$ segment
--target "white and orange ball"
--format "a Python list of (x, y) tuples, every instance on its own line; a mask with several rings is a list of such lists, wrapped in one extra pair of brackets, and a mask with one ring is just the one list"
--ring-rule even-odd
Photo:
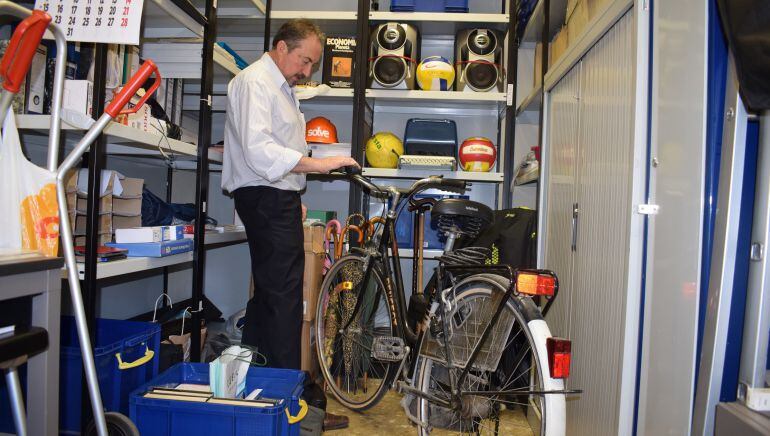
[(481, 137), (470, 137), (463, 142), (459, 149), (459, 159), (462, 169), (466, 171), (479, 172), (489, 172), (494, 166), (497, 155), (497, 151), (495, 146), (489, 138)]

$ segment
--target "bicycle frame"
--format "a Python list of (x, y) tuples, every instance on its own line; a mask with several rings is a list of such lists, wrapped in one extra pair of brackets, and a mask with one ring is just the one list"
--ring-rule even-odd
[[(372, 250), (364, 250), (365, 273), (362, 283), (367, 284), (371, 279), (372, 269), (380, 264), (385, 288), (386, 298), (391, 311), (394, 315), (393, 323), (396, 328), (396, 335), (407, 340), (411, 344), (415, 344), (419, 337), (411, 328), (406, 321), (407, 317), (406, 310), (406, 299), (397, 241), (395, 235), (396, 212), (400, 204), (399, 200), (400, 194), (395, 192), (394, 207), (381, 215), (384, 221), (381, 233), (375, 232), (374, 239), (376, 247)], [(343, 329), (347, 329), (359, 311), (365, 298), (358, 298), (351, 317)], [(404, 202), (409, 200), (413, 193), (403, 198)], [(379, 262), (373, 261), (372, 257), (381, 258)], [(392, 250), (393, 255), (388, 255), (388, 248)], [(368, 288), (364, 285), (363, 290)]]
[[(402, 198), (402, 192), (394, 188), (387, 188), (391, 195), (393, 207), (384, 210), (381, 216), (384, 220), (382, 230), (374, 234), (372, 247), (352, 249), (363, 256), (365, 267), (361, 288), (363, 292), (367, 292), (373, 269), (377, 268), (383, 279), (385, 296), (391, 312), (394, 316), (395, 335), (401, 338), (414, 347), (409, 354), (419, 352), (418, 346), (420, 337), (407, 323), (407, 305), (397, 241), (395, 237), (395, 226), (398, 211), (403, 203), (409, 201), (419, 190), (413, 188)], [(436, 269), (437, 277), (435, 290), (439, 292), (443, 287), (447, 273), (453, 279), (455, 275), (470, 275), (484, 273), (492, 273), (508, 279), (509, 284), (490, 321), (485, 327), (479, 340), (475, 345), (458, 378), (451, 374), (450, 381), (455, 398), (465, 395), (491, 396), (508, 395), (535, 395), (580, 393), (582, 390), (571, 390), (549, 391), (542, 390), (462, 391), (457, 387), (462, 386), (480, 353), (482, 347), (496, 325), (509, 300), (517, 296), (516, 281), (519, 272), (508, 265), (440, 265)], [(554, 295), (550, 297), (541, 311), (541, 315), (546, 315), (556, 298), (559, 290), (558, 279), (552, 272), (544, 270), (520, 270), (550, 275), (555, 279)], [(411, 393), (443, 406), (449, 406), (448, 402), (412, 388), (407, 388)], [(367, 298), (358, 298), (350, 318), (342, 329), (347, 330), (362, 307), (362, 302)], [(444, 341), (448, 367), (454, 367), (448, 341)], [(448, 332), (448, 316), (443, 316), (443, 331)], [(446, 306), (442, 298), (438, 298), (442, 314)], [(517, 358), (522, 357), (527, 352), (525, 348)], [(455, 280), (451, 279), (453, 289)], [(388, 248), (392, 254), (388, 255)]]

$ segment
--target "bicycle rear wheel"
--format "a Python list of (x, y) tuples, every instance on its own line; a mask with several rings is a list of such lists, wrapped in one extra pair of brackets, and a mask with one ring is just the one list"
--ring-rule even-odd
[[(490, 355), (482, 352), (459, 390), (464, 391), (514, 391), (504, 395), (491, 394), (461, 396), (461, 400), (450, 408), (443, 407), (417, 396), (415, 415), (419, 422), (418, 435), (469, 434), (484, 435), (521, 434), (529, 429), (538, 430), (534, 434), (550, 436), (561, 436), (565, 434), (565, 396), (561, 394), (536, 395), (523, 393), (516, 395), (515, 391), (556, 391), (564, 389), (563, 381), (550, 378), (545, 341), (551, 335), (536, 305), (528, 298), (513, 298), (508, 301), (497, 324), (507, 326), (503, 331), (495, 329), (481, 349), (489, 350), (491, 344), (504, 344), (501, 358), (492, 356), (484, 362), (484, 357)], [(480, 274), (468, 278), (457, 285), (450, 320), (452, 335), (449, 339), (452, 362), (457, 365), (447, 369), (443, 347), (421, 348), (414, 386), (423, 393), (445, 400), (451, 400), (450, 378), (459, 376), (471, 352), (508, 286), (508, 279), (489, 274)], [(423, 341), (430, 340), (427, 334)]]
[[(373, 268), (369, 282), (364, 284), (364, 260), (357, 256), (346, 256), (336, 262), (327, 274), (322, 284), (317, 307), (316, 324), (317, 339), (316, 348), (322, 373), (328, 388), (339, 402), (352, 410), (363, 411), (375, 405), (388, 389), (398, 365), (391, 362), (375, 359), (370, 351), (375, 337), (393, 337), (396, 331), (394, 322), (395, 314), (391, 313), (382, 279), (378, 271)], [(352, 314), (359, 299), (363, 299), (357, 314)], [(350, 321), (349, 328), (345, 332), (344, 327)]]

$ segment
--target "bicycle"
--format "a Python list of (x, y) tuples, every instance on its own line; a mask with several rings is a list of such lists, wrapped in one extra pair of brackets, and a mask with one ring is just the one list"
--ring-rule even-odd
[[(322, 373), (329, 390), (340, 403), (354, 411), (364, 411), (377, 404), (393, 385), (406, 396), (402, 403), (420, 435), (428, 435), (436, 427), (464, 433), (485, 434), (507, 434), (523, 422), (512, 406), (523, 406), (528, 419), (537, 416), (541, 435), (563, 435), (565, 431), (565, 395), (581, 391), (564, 389), (564, 382), (569, 370), (569, 341), (552, 337), (542, 315), (552, 304), (558, 292), (558, 279), (552, 272), (541, 270), (515, 271), (507, 265), (484, 265), (489, 252), (478, 248), (453, 249), (457, 238), (474, 236), (494, 219), (492, 211), (483, 204), (467, 200), (449, 199), (436, 201), (430, 213), (447, 239), (445, 252), (423, 294), (424, 304), (407, 306), (394, 227), (399, 211), (408, 204), (418, 208), (413, 196), (432, 188), (463, 193), (466, 182), (433, 176), (417, 181), (408, 190), (392, 187), (380, 188), (354, 170), (346, 169), (345, 174), (371, 197), (383, 201), (384, 207), (371, 239), (334, 263), (324, 278), (318, 300), (316, 322), (316, 348)], [(548, 300), (542, 310), (531, 298), (538, 295)], [(515, 365), (500, 365), (503, 356)], [(412, 326), (407, 320), (418, 319)]]

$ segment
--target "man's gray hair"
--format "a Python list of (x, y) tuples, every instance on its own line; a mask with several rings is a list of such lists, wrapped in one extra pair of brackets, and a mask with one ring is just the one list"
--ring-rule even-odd
[(319, 41), (323, 44), (326, 38), (325, 34), (321, 31), (320, 27), (310, 20), (303, 18), (298, 19), (293, 19), (286, 22), (281, 26), (274, 37), (271, 48), (276, 49), (278, 41), (284, 41), (290, 51), (298, 47), (301, 41), (313, 35), (318, 37)]

